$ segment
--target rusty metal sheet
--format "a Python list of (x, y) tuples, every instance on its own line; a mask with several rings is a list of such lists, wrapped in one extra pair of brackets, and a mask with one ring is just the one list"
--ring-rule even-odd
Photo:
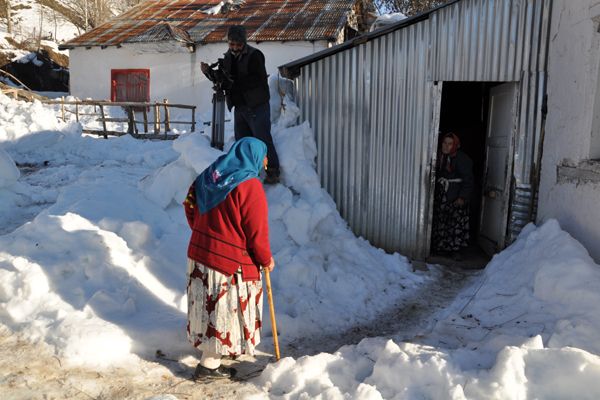
[(339, 33), (344, 28), (348, 16), (357, 0), (269, 0), (265, 1), (249, 0), (242, 2), (235, 0), (229, 1), (230, 7), (215, 14), (216, 7), (223, 2), (219, 0), (159, 0), (144, 2), (110, 21), (62, 45), (65, 49), (83, 46), (110, 46), (128, 42), (153, 42), (169, 40), (169, 32), (159, 27), (166, 23), (172, 28), (171, 33), (177, 38), (188, 38), (197, 43), (225, 42), (228, 26), (242, 24), (247, 28), (249, 41), (335, 40)]
[(127, 43), (134, 43), (157, 42), (174, 40), (187, 43), (193, 43), (187, 31), (172, 26), (168, 23), (162, 23), (152, 27), (138, 36), (132, 36), (127, 39)]

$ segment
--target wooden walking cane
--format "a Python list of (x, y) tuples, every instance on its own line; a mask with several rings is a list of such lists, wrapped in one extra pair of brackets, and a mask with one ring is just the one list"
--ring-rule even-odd
[(280, 359), (280, 354), (278, 340), (277, 330), (275, 316), (275, 312), (272, 294), (271, 284), (270, 277), (270, 273), (268, 269), (264, 268), (265, 277), (270, 313), (272, 327), (273, 337), (276, 359), (278, 362)]

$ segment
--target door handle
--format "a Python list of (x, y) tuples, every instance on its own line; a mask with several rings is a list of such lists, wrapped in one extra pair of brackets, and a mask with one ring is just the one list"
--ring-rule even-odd
[(487, 189), (484, 194), (485, 194), (485, 196), (493, 199), (499, 197), (500, 191), (493, 189)]

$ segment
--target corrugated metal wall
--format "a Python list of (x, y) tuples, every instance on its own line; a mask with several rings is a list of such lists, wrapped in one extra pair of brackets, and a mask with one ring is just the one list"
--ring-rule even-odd
[(442, 91), (436, 81), (519, 81), (520, 85), (514, 164), (514, 186), (518, 193), (511, 207), (510, 230), (518, 231), (525, 222), (530, 220), (533, 207), (531, 186), (537, 161), (542, 122), (541, 110), (545, 81), (547, 39), (551, 0), (462, 0), (431, 13), (427, 19), (404, 27), (304, 66), (297, 81), (299, 99), (304, 117), (314, 129), (318, 150), (318, 169), (323, 185), (335, 200), (341, 213), (356, 234), (364, 236), (373, 244), (389, 251), (400, 251), (405, 255), (421, 258), (428, 254), (430, 229), (429, 220), (431, 202), (431, 166), (434, 162), (437, 141), (438, 105)]

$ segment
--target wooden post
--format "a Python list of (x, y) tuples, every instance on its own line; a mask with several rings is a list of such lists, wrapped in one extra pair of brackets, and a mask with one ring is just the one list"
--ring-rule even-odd
[(165, 121), (165, 135), (168, 133), (166, 132), (170, 132), (170, 113), (168, 105), (168, 99), (164, 99), (164, 103)]
[(11, 11), (11, 0), (6, 0), (5, 2), (6, 6), (7, 24), (7, 32), (10, 34), (12, 34), (12, 30)]
[(102, 122), (104, 135), (104, 138), (107, 139), (107, 131), (105, 115), (103, 105), (100, 105), (100, 109)]
[(192, 113), (192, 117), (191, 132), (195, 132), (195, 124), (196, 126), (195, 119), (195, 107), (194, 107), (191, 109)]
[(65, 113), (65, 101), (64, 96), (61, 96), (61, 113), (63, 122), (66, 122)]
[(143, 115), (144, 133), (147, 134), (148, 132), (148, 109), (145, 105), (143, 108)]
[(75, 106), (75, 111), (76, 121), (79, 122), (79, 120), (78, 107), (79, 103), (76, 103)]
[(155, 134), (159, 134), (160, 132), (160, 109), (158, 104), (155, 104), (154, 108), (155, 116), (155, 121), (154, 132)]
[(135, 124), (133, 106), (127, 106), (126, 109), (127, 109), (128, 121), (128, 134), (133, 135), (135, 131)]

